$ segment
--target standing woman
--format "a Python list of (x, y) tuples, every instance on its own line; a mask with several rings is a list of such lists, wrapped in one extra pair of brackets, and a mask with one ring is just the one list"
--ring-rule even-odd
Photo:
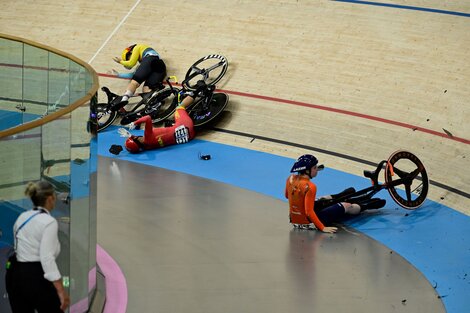
[(62, 279), (56, 263), (56, 258), (60, 252), (60, 244), (58, 238), (58, 223), (49, 213), (54, 209), (56, 198), (54, 189), (51, 184), (45, 181), (40, 181), (36, 183), (31, 182), (27, 185), (25, 193), (32, 201), (34, 205), (33, 209), (22, 213), (18, 218), (13, 228), (15, 241), (16, 260), (11, 263), (6, 275), (6, 286), (11, 308), (13, 313), (33, 313), (35, 309), (39, 313), (62, 313), (69, 305), (70, 299), (62, 284)]

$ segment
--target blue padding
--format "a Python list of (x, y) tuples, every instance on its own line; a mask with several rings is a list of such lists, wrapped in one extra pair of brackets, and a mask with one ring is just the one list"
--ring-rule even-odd
[(13, 244), (13, 232), (12, 228), (18, 216), (24, 211), (23, 206), (25, 201), (19, 200), (18, 201), (10, 202), (4, 201), (0, 201), (0, 213), (1, 217), (0, 222), (0, 228), (2, 232), (0, 239), (1, 242), (9, 244)]
[(71, 163), (71, 173), (73, 180), (71, 195), (70, 195), (72, 199), (76, 199), (90, 196), (89, 195), (89, 181), (90, 173), (94, 171), (92, 167), (96, 167), (96, 165), (90, 165), (90, 159), (86, 159), (81, 161), (85, 163), (77, 163), (73, 161)]
[(32, 121), (40, 117), (39, 115), (19, 112), (12, 111), (0, 110), (0, 131), (21, 125), (22, 124)]
[[(423, 273), (441, 296), (448, 313), (467, 312), (470, 305), (468, 297), (470, 293), (470, 217), (460, 213), (434, 201), (427, 200), (422, 207), (414, 211), (407, 211), (395, 204), (386, 191), (382, 191), (376, 195), (387, 200), (386, 208), (373, 212), (368, 212), (345, 222), (349, 225), (384, 244), (405, 258)], [(194, 140), (184, 145), (172, 146), (139, 154), (131, 154), (124, 150), (117, 157), (107, 151), (112, 144), (124, 145), (124, 139), (119, 137), (115, 127), (99, 135), (98, 155), (135, 162), (177, 171), (226, 183), (265, 194), (286, 201), (283, 194), (286, 179), (294, 160), (261, 152), (199, 140)], [(350, 186), (360, 189), (370, 186), (369, 179), (327, 168), (315, 178), (319, 195), (334, 193)], [(205, 161), (199, 159), (198, 154), (211, 154), (211, 160)], [(328, 159), (319, 161), (328, 167)], [(288, 210), (286, 204), (286, 224)]]

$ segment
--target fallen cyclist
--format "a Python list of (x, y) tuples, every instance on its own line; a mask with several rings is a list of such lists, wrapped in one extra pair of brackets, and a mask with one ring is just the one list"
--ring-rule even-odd
[(318, 160), (312, 155), (306, 154), (297, 159), (291, 170), (291, 174), (286, 181), (285, 196), (289, 201), (289, 209), (290, 223), (299, 228), (313, 229), (312, 224), (317, 229), (323, 232), (330, 233), (335, 233), (338, 228), (331, 225), (342, 220), (348, 215), (357, 215), (365, 210), (382, 208), (386, 204), (385, 200), (377, 198), (359, 198), (342, 202), (335, 203), (335, 199), (341, 199), (355, 192), (355, 188), (349, 188), (338, 194), (326, 196), (316, 199), (317, 186), (311, 181), (324, 166), (318, 164)]
[[(195, 137), (194, 123), (186, 111), (187, 107), (192, 104), (197, 96), (202, 95), (212, 87), (206, 85), (202, 80), (197, 83), (195, 91), (184, 91), (185, 97), (176, 109), (175, 114), (175, 122), (172, 126), (166, 127), (154, 127), (150, 116), (148, 115), (142, 117), (127, 126), (131, 130), (143, 123), (145, 124), (144, 132), (144, 136), (137, 136), (132, 134), (124, 128), (119, 129), (120, 136), (127, 138), (125, 145), (126, 150), (132, 153), (138, 153), (147, 150), (155, 149), (176, 144), (183, 144), (188, 142)], [(122, 151), (122, 147), (118, 145), (112, 145), (109, 151), (114, 154), (118, 154)]]

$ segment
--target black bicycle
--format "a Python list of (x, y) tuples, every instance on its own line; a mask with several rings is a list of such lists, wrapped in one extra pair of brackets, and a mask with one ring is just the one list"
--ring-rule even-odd
[[(429, 189), (429, 181), (426, 170), (422, 162), (411, 152), (401, 150), (393, 153), (388, 160), (384, 160), (379, 163), (375, 171), (364, 171), (364, 176), (371, 180), (372, 186), (358, 191), (341, 195), (330, 200), (318, 200), (321, 207), (326, 207), (341, 202), (359, 203), (371, 199), (376, 193), (386, 188), (390, 195), (395, 202), (402, 207), (409, 210), (413, 210), (421, 206), (426, 199)], [(379, 174), (384, 167), (384, 183), (379, 182)]]
[[(174, 112), (179, 102), (181, 102), (185, 95), (185, 92), (189, 90), (195, 90), (197, 82), (203, 80), (208, 88), (201, 95), (197, 95), (194, 102), (186, 108), (188, 114), (193, 121), (195, 128), (201, 128), (215, 122), (221, 115), (228, 103), (229, 98), (227, 94), (216, 90), (216, 85), (226, 73), (228, 66), (228, 60), (222, 55), (213, 54), (204, 57), (195, 62), (188, 70), (182, 83), (183, 88), (178, 95), (178, 101), (171, 102), (167, 112), (172, 111), (169, 115), (164, 116), (160, 115), (156, 118), (151, 118), (154, 124), (162, 122), (170, 125), (173, 121)], [(174, 88), (170, 82), (168, 82), (169, 88)]]
[[(171, 82), (173, 76), (166, 79), (167, 87), (163, 89), (137, 95), (142, 98), (131, 110), (127, 111), (122, 108), (116, 109), (111, 105), (112, 101), (119, 95), (114, 94), (106, 87), (100, 88), (107, 94), (107, 103), (98, 103), (95, 108), (98, 125), (98, 131), (103, 130), (114, 122), (119, 115), (121, 118), (120, 125), (126, 125), (145, 115), (150, 115), (154, 124), (162, 122), (171, 123), (176, 108), (184, 96), (181, 92), (180, 88), (174, 86)], [(189, 116), (193, 119), (195, 128), (201, 127), (215, 121), (228, 104), (228, 95), (220, 92), (215, 92), (215, 84), (219, 82), (226, 73), (228, 66), (228, 61), (224, 56), (216, 54), (212, 54), (199, 59), (188, 69), (182, 84), (184, 90), (194, 90), (198, 81), (203, 80), (208, 87), (208, 91), (201, 96), (197, 97), (195, 101), (187, 109)]]
[[(107, 103), (98, 103), (95, 108), (98, 125), (98, 132), (110, 126), (119, 117), (121, 118), (120, 123), (122, 125), (126, 125), (145, 115), (149, 115), (153, 118), (158, 119), (165, 119), (171, 116), (174, 112), (177, 102), (177, 96), (180, 90), (173, 86), (165, 88), (162, 86), (155, 90), (145, 93), (138, 94), (134, 97), (141, 97), (140, 101), (129, 110), (123, 108), (115, 108), (112, 104), (112, 102), (118, 95), (112, 92), (106, 87), (102, 87), (101, 90), (107, 94)], [(177, 79), (173, 76), (166, 78), (167, 85), (173, 79)]]

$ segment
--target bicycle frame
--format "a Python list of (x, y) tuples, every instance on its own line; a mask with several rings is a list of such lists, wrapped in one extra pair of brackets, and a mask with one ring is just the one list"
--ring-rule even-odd
[[(203, 125), (207, 125), (216, 119), (225, 108), (228, 102), (228, 95), (224, 93), (214, 93), (215, 85), (225, 74), (228, 66), (228, 61), (224, 56), (216, 54), (212, 54), (199, 59), (190, 67), (182, 84), (183, 89), (190, 90), (194, 90), (196, 87), (191, 80), (204, 80), (209, 89), (206, 94), (196, 98), (194, 102), (186, 109), (193, 120), (196, 119), (194, 126), (199, 127)], [(98, 119), (98, 131), (104, 129), (112, 124), (117, 116), (121, 117), (121, 126), (134, 121), (143, 113), (151, 116), (154, 123), (166, 122), (174, 112), (178, 104), (176, 101), (167, 102), (166, 99), (170, 97), (174, 98), (179, 91), (179, 88), (174, 88), (170, 81), (175, 76), (169, 76), (166, 81), (171, 90), (164, 88), (160, 90), (154, 90), (150, 93), (134, 95), (143, 97), (140, 101), (127, 111), (123, 110), (119, 107), (111, 107), (110, 103), (118, 96), (111, 92), (108, 88), (104, 87), (102, 89), (106, 94), (108, 99), (107, 103), (98, 103), (95, 114)], [(210, 64), (215, 60), (216, 64)], [(162, 105), (166, 102), (166, 106)]]
[[(373, 195), (384, 189), (387, 189), (393, 200), (405, 209), (415, 209), (422, 205), (426, 198), (429, 184), (426, 171), (421, 161), (412, 153), (405, 151), (397, 151), (392, 154), (388, 160), (382, 160), (377, 166), (376, 171), (368, 171), (364, 170), (364, 176), (371, 180), (372, 186), (363, 189), (347, 195), (329, 201), (329, 205), (335, 204), (341, 202), (353, 202), (360, 199), (363, 200), (371, 199)], [(404, 172), (394, 165), (399, 161), (404, 159), (411, 161), (417, 168), (410, 172)], [(385, 183), (380, 183), (378, 179), (379, 174), (384, 167), (385, 169)], [(402, 185), (405, 187), (405, 198), (398, 194), (396, 187)], [(414, 179), (421, 180), (421, 184), (413, 190), (410, 189)], [(418, 197), (414, 199), (411, 198), (414, 191), (419, 191)], [(400, 178), (393, 180), (391, 177), (396, 175)], [(416, 176), (422, 175), (421, 179)]]

